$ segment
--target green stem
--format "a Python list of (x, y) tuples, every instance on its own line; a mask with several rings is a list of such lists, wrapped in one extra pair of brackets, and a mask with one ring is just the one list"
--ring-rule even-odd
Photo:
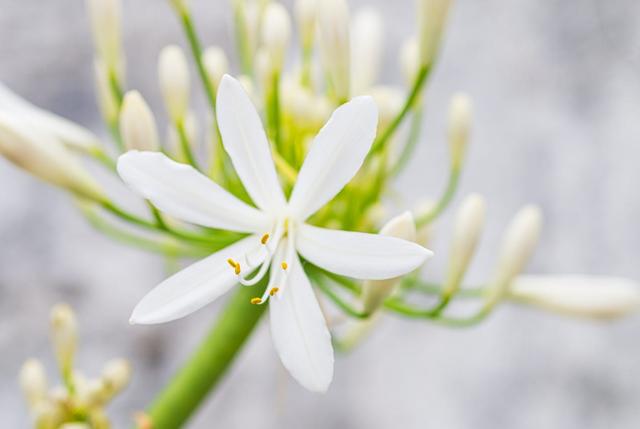
[(267, 305), (250, 305), (250, 300), (252, 296), (260, 295), (265, 285), (264, 280), (260, 285), (260, 294), (253, 287), (240, 287), (228, 303), (213, 328), (195, 352), (154, 401), (148, 413), (154, 429), (176, 429), (182, 427), (210, 392), (222, 378), (259, 321)]
[(441, 197), (433, 208), (429, 211), (416, 219), (416, 226), (421, 227), (430, 223), (433, 221), (447, 208), (456, 192), (459, 181), (460, 173), (460, 168), (451, 168), (447, 185)]
[(185, 129), (184, 120), (181, 120), (175, 124), (178, 135), (181, 149), (183, 155), (187, 162), (197, 170), (199, 170), (198, 166), (191, 148), (191, 145)]
[(369, 155), (373, 155), (383, 149), (385, 145), (402, 122), (405, 117), (413, 107), (415, 103), (419, 98), (423, 86), (429, 74), (430, 70), (430, 66), (423, 66), (419, 71), (413, 86), (401, 110), (398, 114), (382, 133), (374, 142)]
[(392, 177), (397, 176), (404, 168), (411, 158), (416, 147), (421, 128), (423, 110), (421, 105), (417, 105), (414, 111), (408, 138), (399, 157), (389, 174)]

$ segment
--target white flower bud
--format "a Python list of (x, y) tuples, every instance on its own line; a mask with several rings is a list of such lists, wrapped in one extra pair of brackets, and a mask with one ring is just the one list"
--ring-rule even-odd
[(64, 421), (65, 413), (60, 404), (50, 401), (42, 401), (37, 404), (32, 411), (34, 422), (34, 427), (37, 429), (59, 429)]
[(126, 150), (159, 151), (159, 141), (157, 128), (154, 116), (146, 102), (138, 91), (130, 91), (125, 94), (120, 115), (120, 131)]
[(183, 14), (187, 12), (188, 12), (188, 7), (187, 0), (170, 0), (172, 5), (178, 13)]
[(94, 429), (88, 423), (78, 422), (73, 422), (71, 423), (65, 423), (60, 426), (59, 429)]
[(295, 15), (299, 33), (301, 46), (305, 50), (310, 50), (312, 46), (315, 30), (317, 7), (317, 0), (296, 0), (294, 7), (295, 9)]
[(81, 197), (104, 202), (107, 198), (99, 186), (73, 155), (56, 138), (37, 129), (34, 125), (16, 117), (0, 113), (0, 154), (19, 167), (42, 180), (70, 191)]
[(451, 248), (447, 279), (445, 285), (446, 293), (453, 293), (459, 286), (474, 253), (484, 225), (486, 208), (486, 204), (484, 198), (478, 194), (472, 194), (466, 197), (457, 213), (454, 228), (454, 233)]
[(131, 367), (128, 361), (124, 359), (114, 359), (106, 364), (102, 372), (102, 378), (101, 378), (104, 388), (107, 393), (108, 398), (111, 398), (123, 390), (129, 382), (131, 378)]
[(492, 289), (488, 295), (488, 302), (493, 304), (503, 297), (509, 286), (515, 277), (521, 273), (531, 256), (537, 244), (542, 227), (542, 214), (540, 210), (537, 206), (529, 205), (521, 209), (515, 216), (507, 228), (502, 242)]
[(207, 75), (209, 81), (214, 92), (217, 92), (218, 86), (224, 74), (228, 72), (229, 66), (228, 60), (224, 50), (216, 46), (205, 48), (202, 59)]
[(458, 93), (451, 98), (449, 109), (449, 134), (448, 138), (450, 147), (452, 167), (457, 170), (461, 167), (465, 154), (473, 117), (472, 103), (470, 98), (466, 94)]
[(420, 66), (418, 40), (414, 37), (405, 40), (401, 48), (400, 55), (400, 62), (402, 74), (407, 86), (412, 86), (418, 73)]
[(574, 275), (562, 275), (540, 276), (527, 275), (517, 277), (510, 286), (510, 298), (523, 303), (534, 305), (559, 313), (573, 316), (608, 319), (625, 316), (640, 309), (640, 285), (628, 279), (602, 276)]
[(114, 124), (118, 117), (119, 108), (117, 99), (115, 97), (109, 78), (109, 72), (106, 63), (99, 59), (94, 60), (94, 74), (96, 91), (98, 104), (104, 120), (109, 124)]
[(451, 2), (451, 0), (418, 0), (418, 17), (419, 39), (419, 54), (421, 66), (430, 66), (432, 63), (438, 51)]
[(20, 385), (24, 393), (26, 400), (30, 407), (34, 407), (38, 403), (46, 399), (47, 391), (47, 381), (44, 368), (40, 361), (33, 359), (29, 359), (22, 365), (19, 376)]
[(348, 100), (350, 94), (350, 55), (349, 12), (346, 0), (324, 0), (318, 3), (318, 29), (320, 53), (329, 87), (334, 98), (340, 102)]
[(70, 377), (73, 369), (73, 362), (77, 344), (77, 324), (74, 312), (71, 307), (65, 304), (58, 304), (52, 308), (50, 318), (51, 322), (51, 334), (55, 355), (63, 378)]
[[(371, 313), (380, 307), (386, 298), (393, 293), (401, 278), (401, 277), (383, 280), (367, 280), (363, 282), (362, 291), (363, 309), (365, 313)], [(394, 237), (409, 241), (415, 241), (416, 235), (415, 223), (411, 212), (405, 212), (387, 222), (380, 231), (381, 235)]]
[(121, 26), (122, 17), (120, 0), (87, 0), (92, 29), (95, 48), (99, 59), (105, 63), (107, 68), (113, 72), (119, 71), (121, 62), (121, 47), (122, 43)]
[(353, 18), (351, 25), (351, 47), (350, 51), (351, 55), (350, 69), (351, 75), (350, 79), (352, 95), (364, 95), (375, 82), (379, 72), (383, 47), (383, 21), (378, 11), (370, 7), (366, 7), (358, 11)]
[(159, 59), (159, 80), (162, 93), (167, 111), (172, 121), (176, 123), (182, 121), (187, 113), (188, 107), (190, 88), (190, 79), (188, 66), (186, 58), (181, 48), (175, 45), (171, 45), (166, 47), (161, 51)]
[(265, 10), (261, 30), (261, 36), (263, 45), (270, 57), (270, 64), (274, 72), (280, 72), (283, 66), (286, 53), (289, 45), (291, 34), (291, 21), (287, 10), (280, 3), (269, 3)]
[(368, 93), (374, 100), (378, 108), (379, 116), (378, 128), (379, 130), (384, 128), (395, 118), (402, 108), (405, 100), (404, 93), (396, 88), (386, 86), (376, 86), (368, 89)]

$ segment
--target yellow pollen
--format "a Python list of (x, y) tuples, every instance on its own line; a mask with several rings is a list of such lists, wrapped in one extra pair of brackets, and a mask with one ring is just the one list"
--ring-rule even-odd
[(281, 268), (284, 270), (287, 270), (288, 269), (288, 265), (286, 261), (283, 261), (281, 264)]
[(269, 292), (270, 296), (274, 296), (279, 290), (279, 288), (277, 287), (272, 288)]
[(258, 297), (255, 297), (250, 300), (251, 305), (252, 304), (257, 305), (262, 303), (262, 299)]
[(241, 267), (239, 263), (236, 263), (235, 268), (234, 266), (234, 271), (236, 275), (239, 275), (241, 271)]
[(234, 260), (234, 259), (231, 258), (227, 259), (228, 264), (233, 268), (235, 268), (238, 263)]
[(261, 239), (261, 244), (266, 245), (270, 237), (271, 236), (267, 233), (268, 234), (264, 234)]

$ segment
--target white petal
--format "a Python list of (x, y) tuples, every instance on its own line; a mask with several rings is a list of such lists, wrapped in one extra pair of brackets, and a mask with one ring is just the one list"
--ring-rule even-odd
[(33, 127), (50, 134), (56, 137), (64, 143), (67, 147), (84, 151), (88, 151), (100, 144), (98, 138), (88, 130), (66, 119), (38, 107), (17, 95), (0, 82), (0, 111), (7, 112), (18, 116), (22, 119), (31, 123)]
[(313, 264), (334, 273), (360, 279), (381, 280), (400, 276), (412, 271), (422, 265), (426, 259), (432, 256), (432, 252), (415, 243), (393, 237), (364, 233), (325, 229), (304, 224), (298, 229), (296, 246), (299, 253)]
[[(252, 235), (241, 240), (236, 243), (221, 250), (204, 259), (197, 262), (168, 278), (148, 293), (137, 305), (133, 311), (130, 322), (136, 324), (150, 324), (168, 322), (185, 316), (197, 310), (221, 296), (237, 283), (237, 276), (227, 262), (228, 257), (240, 261), (243, 255), (260, 246), (260, 236)], [(256, 260), (264, 260), (266, 252), (255, 256)]]
[(602, 276), (572, 275), (559, 275), (543, 276), (528, 275), (517, 277), (511, 285), (510, 290), (510, 297), (515, 300), (540, 306), (550, 310), (566, 314), (579, 316), (609, 318), (618, 317), (640, 310), (640, 285), (628, 279)]
[(149, 200), (159, 209), (179, 219), (199, 225), (241, 232), (269, 232), (269, 219), (265, 214), (246, 204), (188, 165), (175, 162), (161, 153), (129, 151), (118, 158), (118, 173), (125, 182), (137, 192)]
[(288, 277), (288, 286), (278, 295), (270, 300), (270, 313), (271, 331), (274, 344), (283, 364), (294, 378), (303, 386), (311, 391), (326, 392), (333, 376), (333, 351), (330, 334), (309, 280), (303, 270), (299, 260), (296, 255), (290, 266), (291, 271)]
[(236, 171), (251, 198), (258, 207), (264, 210), (277, 210), (284, 206), (285, 198), (278, 180), (270, 150), (270, 146), (265, 133), (259, 116), (249, 97), (239, 82), (228, 75), (224, 75), (219, 86), (217, 101), (217, 118), (224, 146), (232, 161)]
[(300, 220), (304, 220), (332, 199), (355, 175), (361, 166), (368, 152), (375, 137), (378, 117), (377, 108), (372, 97), (356, 97), (336, 110), (315, 138), (298, 176), (297, 181), (290, 198), (290, 205), (295, 216)]

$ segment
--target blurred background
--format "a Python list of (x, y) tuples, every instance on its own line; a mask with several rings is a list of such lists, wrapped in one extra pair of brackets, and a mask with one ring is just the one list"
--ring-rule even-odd
[[(461, 89), (473, 96), (477, 120), (457, 201), (473, 190), (488, 196), (489, 217), (481, 248), (468, 277), (470, 284), (481, 282), (491, 272), (502, 229), (521, 204), (539, 203), (545, 212), (545, 232), (528, 272), (610, 274), (640, 279), (640, 199), (637, 192), (640, 181), (640, 3), (630, 0), (498, 1), (457, 0), (451, 14), (440, 61), (429, 84), (423, 142), (401, 182), (408, 203), (438, 195), (445, 183), (447, 164), (445, 137), (446, 106), (452, 93)], [(456, 330), (386, 316), (370, 338), (352, 354), (337, 358), (335, 380), (327, 395), (312, 394), (299, 387), (281, 368), (263, 323), (219, 389), (192, 421), (192, 428), (278, 427), (405, 428), (637, 428), (640, 417), (640, 318), (604, 323), (574, 320), (515, 306), (505, 306), (476, 329)], [(77, 366), (94, 375), (109, 358), (121, 356), (131, 359), (135, 372), (131, 387), (109, 408), (117, 427), (127, 427), (133, 412), (143, 408), (208, 330), (220, 304), (209, 306), (188, 318), (162, 326), (128, 326), (128, 315), (141, 296), (165, 276), (160, 258), (112, 242), (90, 228), (64, 193), (44, 185), (0, 159), (0, 410), (4, 427), (28, 427), (27, 411), (15, 378), (22, 362), (33, 355), (46, 361), (50, 375), (56, 372), (48, 340), (48, 309), (58, 301), (70, 302), (78, 311), (82, 341)], [(106, 135), (94, 102), (90, 32), (83, 1), (0, 0), (0, 80), (28, 99)], [(124, 10), (129, 88), (139, 89), (163, 121), (156, 75), (156, 58), (162, 45), (185, 41), (167, 2), (156, 0), (127, 1)], [(384, 14), (386, 30), (382, 80), (401, 85), (397, 55), (401, 42), (415, 30), (413, 1), (351, 0), (352, 10), (371, 4)], [(228, 2), (192, 1), (203, 41), (231, 49), (231, 16)], [(436, 278), (442, 273), (450, 234), (451, 209), (438, 223), (432, 247), (437, 253), (425, 269), (425, 276)]]

